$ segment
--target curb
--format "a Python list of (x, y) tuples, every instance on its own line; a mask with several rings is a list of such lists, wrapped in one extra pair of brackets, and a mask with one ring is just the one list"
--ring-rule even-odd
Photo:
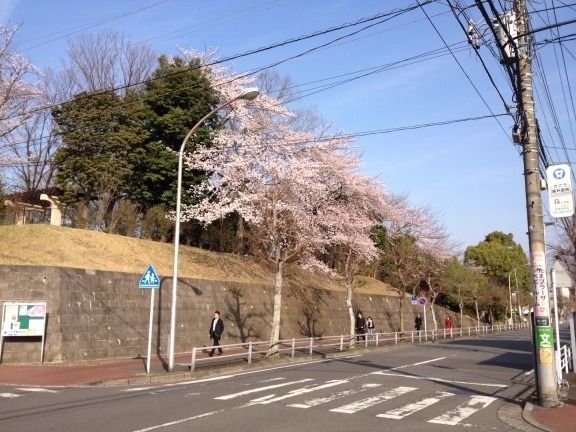
[(530, 424), (534, 427), (540, 430), (548, 432), (554, 432), (554, 430), (547, 427), (536, 421), (532, 415), (532, 412), (535, 406), (530, 402), (526, 401), (526, 402), (522, 411), (522, 417), (526, 422)]

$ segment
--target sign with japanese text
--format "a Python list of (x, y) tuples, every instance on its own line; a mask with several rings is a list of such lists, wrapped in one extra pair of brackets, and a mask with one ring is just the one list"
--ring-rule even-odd
[(537, 318), (545, 318), (549, 319), (550, 315), (549, 304), (548, 288), (545, 264), (545, 254), (542, 252), (533, 252), (532, 257), (533, 285), (534, 293), (533, 301), (534, 303), (534, 315), (536, 318), (536, 323), (544, 321)]
[(547, 169), (547, 179), (549, 202), (549, 208), (551, 216), (556, 218), (573, 216), (574, 210), (574, 205), (572, 191), (571, 170), (569, 165), (565, 164), (561, 164), (559, 165), (550, 165)]
[(554, 343), (554, 337), (552, 327), (548, 326), (549, 327), (536, 327), (536, 340), (537, 348), (541, 349), (542, 348), (552, 348)]
[(27, 303), (7, 302), (3, 304), (2, 325), (1, 336), (44, 336), (46, 319), (46, 303)]

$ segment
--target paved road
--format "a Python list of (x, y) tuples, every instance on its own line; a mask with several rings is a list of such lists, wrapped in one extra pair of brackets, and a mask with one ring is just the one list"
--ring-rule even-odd
[(522, 389), (532, 367), (528, 330), (517, 333), (423, 345), (263, 370), (246, 372), (199, 381), (148, 387), (98, 388), (50, 388), (0, 387), (0, 430), (14, 432), (44, 431), (111, 431), (132, 432), (161, 431), (166, 432), (193, 431), (248, 431), (252, 432), (313, 431), (361, 431), (372, 430), (403, 431), (508, 431), (513, 429), (499, 419), (498, 411)]

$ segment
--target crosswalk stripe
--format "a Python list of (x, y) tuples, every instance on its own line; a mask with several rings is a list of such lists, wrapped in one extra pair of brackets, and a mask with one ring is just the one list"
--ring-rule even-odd
[(417, 388), (409, 387), (399, 387), (377, 395), (372, 397), (366, 398), (359, 401), (336, 408), (329, 411), (342, 413), (351, 414), (378, 404), (385, 401), (395, 398), (412, 391), (417, 390)]
[(313, 381), (313, 379), (309, 378), (308, 379), (304, 379), (296, 381), (286, 382), (279, 384), (265, 386), (244, 391), (225, 395), (217, 397), (213, 399), (222, 400), (227, 400), (242, 396), (248, 395), (250, 394), (268, 390), (276, 388), (279, 388), (295, 384), (303, 383), (304, 382)]
[(445, 392), (436, 392), (439, 394), (435, 397), (432, 397), (423, 399), (419, 401), (405, 405), (396, 409), (391, 410), (381, 414), (378, 414), (377, 417), (381, 417), (393, 419), (402, 419), (412, 414), (422, 410), (435, 404), (439, 402), (443, 399), (450, 397), (455, 395), (453, 393)]
[(58, 393), (59, 391), (51, 389), (43, 388), (16, 388), (16, 390), (26, 392), (45, 393)]
[(458, 407), (428, 421), (429, 423), (449, 425), (455, 425), (475, 413), (481, 409), (485, 408), (493, 402), (497, 398), (486, 396), (481, 396), (471, 396), (469, 401), (467, 403), (459, 405)]
[(322, 389), (331, 387), (349, 382), (348, 380), (332, 380), (324, 384), (313, 387), (304, 387), (299, 389), (293, 390), (284, 395), (276, 397), (270, 398), (263, 397), (258, 400), (258, 403), (263, 404), (268, 404), (282, 400), (298, 396)]
[(14, 398), (22, 396), (17, 394), (11, 393), (0, 393), (0, 397), (7, 398)]
[(299, 404), (292, 404), (288, 405), (289, 407), (302, 408), (308, 408), (327, 403), (335, 400), (341, 398), (354, 395), (365, 391), (373, 388), (381, 386), (381, 384), (365, 384), (358, 388), (345, 390), (338, 392), (332, 394), (326, 397), (314, 398)]

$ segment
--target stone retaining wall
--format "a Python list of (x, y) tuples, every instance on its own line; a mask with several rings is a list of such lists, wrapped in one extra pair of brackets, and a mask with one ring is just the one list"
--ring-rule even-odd
[[(141, 356), (146, 356), (151, 290), (138, 289), (139, 274), (135, 274), (54, 267), (14, 266), (0, 266), (0, 304), (9, 301), (46, 301), (48, 314), (44, 362), (61, 362)], [(214, 310), (219, 309), (226, 325), (222, 344), (254, 340), (267, 340), (270, 333), (273, 286), (181, 278), (178, 286), (176, 352), (189, 352), (193, 346), (210, 345), (208, 329)], [(330, 291), (315, 287), (303, 287), (286, 283), (283, 304), (281, 338), (347, 334), (349, 327), (344, 292)], [(171, 278), (161, 276), (161, 289), (156, 291), (153, 331), (153, 352), (164, 357), (168, 351), (172, 282)], [(373, 317), (379, 332), (398, 330), (398, 298), (376, 295), (356, 295), (354, 303), (356, 308)], [(40, 360), (40, 338), (4, 338), (3, 363), (36, 362)], [(413, 323), (413, 314), (422, 309), (405, 300), (406, 323)]]

